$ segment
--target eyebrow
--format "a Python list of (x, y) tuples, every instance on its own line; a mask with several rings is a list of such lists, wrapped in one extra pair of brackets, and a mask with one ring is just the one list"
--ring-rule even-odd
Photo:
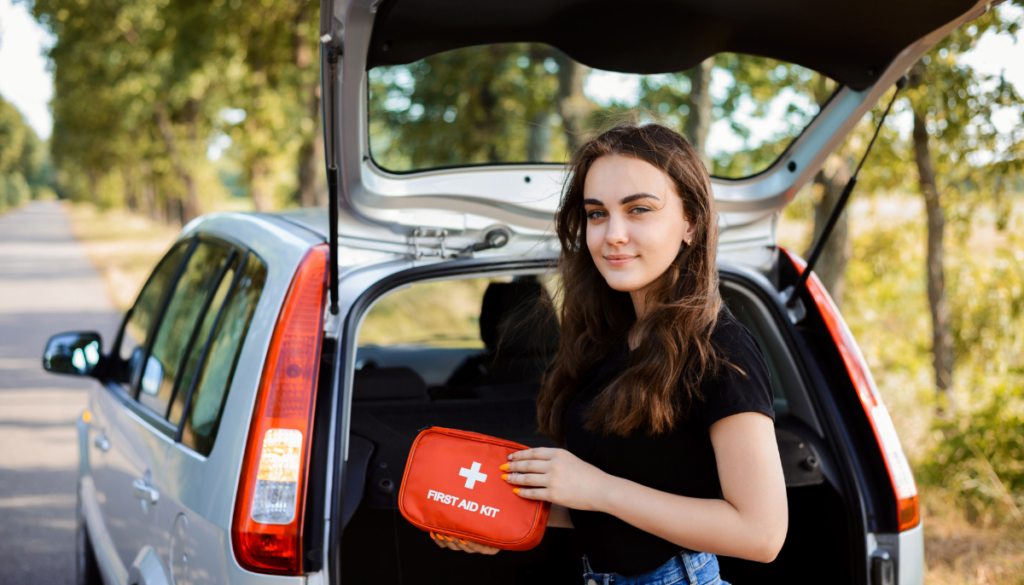
[[(661, 201), (658, 197), (648, 193), (636, 193), (625, 197), (620, 200), (619, 204), (624, 205), (640, 199), (652, 199), (657, 201)], [(582, 200), (584, 205), (593, 205), (604, 206), (603, 202), (599, 200), (591, 198)]]

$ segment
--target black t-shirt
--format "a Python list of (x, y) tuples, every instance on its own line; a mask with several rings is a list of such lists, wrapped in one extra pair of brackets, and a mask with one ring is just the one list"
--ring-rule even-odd
[[(586, 378), (587, 382), (570, 404), (564, 419), (567, 450), (608, 473), (664, 492), (697, 498), (718, 499), (722, 497), (715, 456), (709, 435), (709, 427), (720, 419), (743, 412), (760, 412), (774, 419), (773, 394), (767, 364), (759, 346), (750, 331), (723, 309), (711, 337), (727, 361), (743, 370), (745, 377), (726, 365), (717, 376), (701, 386), (703, 401), (694, 401), (688, 415), (680, 415), (672, 431), (654, 436), (639, 429), (627, 437), (590, 431), (584, 428), (584, 412), (595, 396), (621, 372), (629, 352), (625, 336)], [(633, 575), (656, 569), (682, 550), (679, 546), (637, 528), (609, 514), (594, 512), (569, 510), (575, 529), (594, 571)]]

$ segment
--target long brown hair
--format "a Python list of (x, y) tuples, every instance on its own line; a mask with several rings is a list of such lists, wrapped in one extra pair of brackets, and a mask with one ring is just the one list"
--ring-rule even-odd
[(612, 290), (598, 270), (586, 243), (586, 215), (583, 202), (585, 177), (594, 161), (608, 155), (625, 155), (645, 161), (667, 173), (682, 200), (685, 216), (695, 227), (691, 245), (683, 245), (667, 271), (648, 290), (645, 315), (635, 323), (633, 333), (640, 339), (639, 346), (630, 354), (624, 371), (595, 397), (587, 413), (587, 428), (625, 436), (640, 428), (653, 435), (671, 430), (679, 414), (686, 414), (694, 400), (701, 400), (700, 388), (703, 380), (716, 375), (725, 361), (710, 339), (722, 304), (718, 286), (716, 255), (718, 232), (717, 215), (708, 173), (688, 141), (680, 134), (659, 124), (622, 124), (581, 145), (571, 159), (554, 227), (561, 244), (559, 267), (563, 297), (561, 312), (561, 339), (558, 352), (545, 373), (538, 399), (539, 429), (564, 445), (563, 419), (569, 404), (578, 392), (586, 374), (603, 358), (636, 320), (629, 293)]

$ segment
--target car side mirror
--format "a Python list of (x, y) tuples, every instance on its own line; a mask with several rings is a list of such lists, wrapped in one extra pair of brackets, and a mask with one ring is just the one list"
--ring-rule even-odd
[(102, 345), (101, 336), (95, 332), (72, 332), (55, 335), (49, 339), (43, 356), (43, 369), (55, 373), (82, 376), (91, 376), (100, 362)]

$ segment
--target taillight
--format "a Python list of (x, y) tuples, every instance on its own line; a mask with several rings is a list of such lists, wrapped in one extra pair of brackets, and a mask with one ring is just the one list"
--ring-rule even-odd
[(325, 276), (328, 258), (327, 246), (319, 246), (312, 249), (303, 260), (295, 276), (276, 324), (262, 376), (242, 466), (232, 527), (233, 548), (240, 565), (255, 571), (294, 574), (300, 573), (302, 565), (302, 522), (306, 475), (317, 383), (325, 296)]
[[(899, 532), (918, 526), (920, 520), (918, 494), (915, 481), (904, 453), (897, 433), (868, 367), (852, 335), (830, 296), (816, 275), (812, 273), (807, 281), (807, 288), (840, 353), (874, 433), (887, 467), (897, 502)], [(785, 248), (780, 248), (789, 258), (798, 272), (802, 272), (807, 264), (803, 260)]]

